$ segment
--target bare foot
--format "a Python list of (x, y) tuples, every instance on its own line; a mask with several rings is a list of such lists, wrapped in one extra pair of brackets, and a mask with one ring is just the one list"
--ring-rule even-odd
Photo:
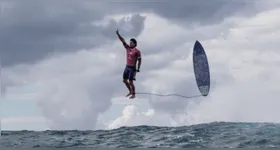
[(132, 99), (135, 98), (135, 94), (134, 94), (130, 97), (128, 98)]
[(125, 96), (127, 97), (131, 95), (133, 93), (129, 93)]

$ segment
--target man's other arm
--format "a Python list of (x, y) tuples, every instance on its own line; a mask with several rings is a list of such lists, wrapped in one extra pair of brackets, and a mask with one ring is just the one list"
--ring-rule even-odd
[(137, 58), (138, 62), (137, 71), (140, 71), (140, 69), (142, 61), (141, 56), (141, 52), (139, 50), (138, 56), (138, 60)]

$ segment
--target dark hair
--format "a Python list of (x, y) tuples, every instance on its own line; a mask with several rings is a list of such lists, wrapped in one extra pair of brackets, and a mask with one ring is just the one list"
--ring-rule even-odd
[(132, 38), (129, 40), (132, 41), (135, 45), (136, 46), (137, 46), (137, 42), (136, 39)]

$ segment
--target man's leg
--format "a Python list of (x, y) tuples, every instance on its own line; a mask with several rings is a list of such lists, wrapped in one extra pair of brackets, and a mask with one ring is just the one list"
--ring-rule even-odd
[(130, 99), (136, 98), (135, 97), (135, 86), (133, 80), (137, 80), (135, 79), (136, 71), (134, 70), (130, 72), (129, 80), (129, 84), (131, 89), (131, 93), (132, 93), (130, 97)]
[(135, 87), (133, 81), (134, 80), (129, 80), (129, 84), (131, 89), (131, 96), (128, 98), (132, 99), (135, 98)]
[(131, 91), (130, 86), (128, 80), (129, 76), (129, 72), (127, 68), (128, 67), (126, 67), (123, 73), (123, 82), (126, 86), (129, 91), (129, 92), (126, 96), (126, 97), (130, 96), (132, 92)]
[(130, 85), (127, 79), (123, 79), (123, 81), (128, 89), (129, 91), (129, 93), (125, 96), (127, 97), (131, 95), (132, 93), (130, 86)]

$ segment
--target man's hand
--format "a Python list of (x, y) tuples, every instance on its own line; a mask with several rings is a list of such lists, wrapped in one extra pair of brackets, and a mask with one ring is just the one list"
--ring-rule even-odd
[(140, 69), (135, 70), (138, 72), (140, 72)]

